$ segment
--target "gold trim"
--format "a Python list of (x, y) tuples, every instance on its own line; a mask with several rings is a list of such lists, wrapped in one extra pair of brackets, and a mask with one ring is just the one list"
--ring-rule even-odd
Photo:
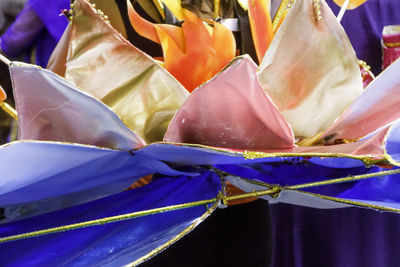
[[(300, 190), (295, 189), (298, 188), (305, 188), (315, 186), (324, 185), (322, 181), (320, 185), (313, 185), (317, 183), (313, 183), (283, 187), (282, 187), (265, 183), (258, 181), (250, 180), (242, 178), (241, 179), (245, 180), (250, 183), (266, 187), (270, 189), (264, 191), (272, 190), (276, 190), (278, 193), (282, 190), (286, 190), (290, 191), (291, 190), (296, 191), (316, 197), (323, 199), (332, 201), (351, 205), (366, 208), (371, 208), (376, 210), (393, 212), (400, 213), (400, 209), (393, 208), (372, 204), (365, 203), (352, 200), (350, 200), (334, 197), (313, 193), (307, 192)], [(370, 177), (364, 177), (363, 179), (372, 178)], [(348, 178), (342, 178), (343, 180)], [(337, 178), (332, 180), (338, 180)], [(260, 192), (259, 190), (254, 192)], [(349, 182), (348, 180), (344, 182)], [(376, 174), (378, 173), (373, 173)], [(394, 174), (396, 173), (391, 173)], [(360, 180), (362, 179), (357, 179)]]
[(328, 185), (341, 183), (352, 182), (360, 180), (389, 175), (399, 174), (400, 173), (400, 169), (394, 169), (396, 170), (383, 171), (352, 176), (341, 178), (332, 179), (323, 181), (307, 183), (296, 185), (288, 186), (284, 188), (291, 189), (299, 189), (312, 187)]
[(39, 236), (68, 231), (71, 230), (85, 228), (91, 226), (101, 225), (120, 221), (127, 220), (150, 215), (187, 208), (195, 207), (209, 204), (214, 202), (218, 202), (220, 198), (216, 198), (205, 200), (174, 205), (142, 211), (113, 216), (109, 217), (77, 223), (56, 227), (15, 235), (0, 238), (0, 243), (2, 243), (35, 237)]
[(251, 180), (246, 178), (239, 177), (243, 180), (244, 180), (249, 183), (269, 188), (270, 189), (273, 187), (280, 187), (281, 189), (294, 190), (302, 189), (306, 188), (336, 184), (341, 183), (351, 182), (383, 176), (390, 175), (399, 174), (400, 172), (400, 168), (395, 170), (383, 171), (365, 174), (345, 177), (326, 180), (314, 182), (295, 185), (288, 186), (284, 186), (274, 185), (255, 180)]
[(286, 14), (291, 7), (291, 5), (295, 2), (292, 0), (282, 0), (282, 1), (275, 16), (273, 20), (272, 25), (273, 32), (276, 32), (278, 25), (282, 18), (282, 17), (286, 16)]
[(375, 75), (371, 72), (371, 68), (366, 62), (362, 60), (358, 60), (359, 64), (364, 71), (370, 75), (372, 79), (375, 79)]
[(156, 8), (164, 20), (165, 20), (165, 14), (163, 4), (164, 3), (160, 0), (152, 0), (152, 1), (154, 4)]
[(352, 200), (349, 200), (340, 198), (332, 197), (324, 195), (300, 191), (300, 192), (317, 197), (323, 199), (332, 201), (342, 203), (360, 207), (369, 208), (381, 211), (386, 211), (391, 212), (400, 213), (400, 209), (393, 208), (381, 206), (379, 205), (365, 203)]
[[(271, 153), (251, 151), (245, 150), (242, 155), (247, 159), (267, 158), (284, 157), (316, 157), (339, 158), (349, 158), (353, 159), (360, 160), (367, 166), (373, 165), (377, 163), (381, 163), (389, 159), (387, 159), (385, 154), (382, 155), (383, 158), (375, 159), (376, 155), (363, 155), (361, 156), (342, 153), (316, 153), (312, 152), (298, 153)], [(399, 166), (400, 164), (396, 162), (395, 166)]]
[(219, 17), (220, 7), (220, 0), (214, 0), (214, 9), (213, 13), (214, 19)]
[(4, 110), (7, 114), (11, 116), (13, 119), (18, 120), (17, 111), (7, 103), (5, 102), (0, 102), (0, 108)]
[[(131, 219), (164, 212), (206, 205), (214, 202), (213, 207), (206, 212), (201, 218), (206, 218), (216, 207), (221, 200), (225, 203), (235, 200), (266, 195), (276, 198), (282, 190), (295, 190), (307, 194), (315, 196), (320, 198), (362, 207), (366, 207), (385, 211), (400, 212), (400, 209), (391, 208), (382, 206), (349, 200), (312, 193), (301, 191), (297, 189), (347, 182), (387, 175), (391, 175), (400, 173), (400, 169), (395, 170), (385, 171), (328, 180), (317, 182), (288, 186), (284, 187), (277, 185), (272, 185), (257, 181), (240, 178), (248, 182), (262, 186), (268, 187), (269, 189), (250, 192), (232, 196), (227, 196), (223, 194), (219, 194), (216, 198), (193, 202), (186, 203), (159, 208), (136, 212), (99, 219), (52, 228), (0, 238), (0, 243), (30, 238), (49, 234), (62, 232), (91, 226), (107, 224), (108, 223)], [(160, 252), (178, 240), (198, 225), (194, 223), (177, 236), (172, 239), (168, 242), (131, 264), (131, 266), (138, 264)]]
[(158, 254), (172, 245), (183, 237), (189, 233), (209, 216), (213, 213), (218, 206), (220, 199), (217, 199), (211, 207), (198, 219), (197, 219), (190, 225), (177, 235), (173, 238), (162, 245), (153, 250), (147, 254), (138, 259), (133, 262), (126, 265), (124, 266), (136, 266), (143, 262), (148, 260)]

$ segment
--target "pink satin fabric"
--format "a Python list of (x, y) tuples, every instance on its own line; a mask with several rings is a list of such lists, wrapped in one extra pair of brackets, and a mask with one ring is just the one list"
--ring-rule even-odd
[(235, 148), (289, 148), (294, 146), (294, 138), (291, 129), (270, 99), (263, 91), (256, 74), (257, 66), (249, 57), (243, 56), (236, 59), (215, 77), (194, 91), (179, 110), (172, 120), (163, 141), (171, 142), (192, 143), (213, 146)]
[(18, 134), (20, 140), (36, 140), (70, 142), (99, 146), (108, 148), (128, 150), (140, 148), (144, 146), (145, 142), (138, 136), (129, 130), (112, 110), (94, 98), (79, 91), (74, 86), (52, 72), (45, 70), (33, 65), (15, 63), (10, 68), (15, 96), (18, 115)]
[(362, 93), (343, 113), (334, 124), (325, 131), (321, 138), (327, 142), (332, 143), (337, 139), (358, 139), (400, 118), (400, 60), (394, 63), (374, 80)]

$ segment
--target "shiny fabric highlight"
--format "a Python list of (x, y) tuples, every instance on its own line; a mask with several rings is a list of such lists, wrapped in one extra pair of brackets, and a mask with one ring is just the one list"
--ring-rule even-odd
[(257, 67), (250, 57), (244, 56), (235, 59), (220, 73), (207, 83), (195, 90), (173, 118), (164, 139), (169, 142), (191, 143), (222, 147), (247, 149), (252, 148), (288, 148), (294, 146), (294, 139), (293, 134), (289, 126), (271, 101), (269, 97), (265, 95), (259, 82), (256, 73)]
[(259, 77), (264, 89), (270, 96), (291, 126), (297, 138), (305, 138), (313, 136), (330, 126), (345, 108), (359, 95), (363, 88), (357, 59), (349, 41), (344, 31), (325, 2), (321, 2), (320, 8), (322, 19), (318, 21), (315, 16), (312, 1), (296, 1), (275, 36), (260, 66)]
[(170, 74), (151, 58), (133, 46), (99, 16), (87, 1), (77, 0), (74, 4), (74, 12), (71, 31), (71, 39), (67, 62), (66, 79), (76, 84), (78, 88), (90, 93), (110, 107), (117, 113), (130, 129), (144, 138), (147, 143), (161, 140), (175, 111), (179, 108), (186, 98), (188, 93)]

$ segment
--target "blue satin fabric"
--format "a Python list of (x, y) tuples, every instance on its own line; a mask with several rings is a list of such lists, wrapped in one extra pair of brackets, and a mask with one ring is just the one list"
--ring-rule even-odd
[[(290, 185), (311, 182), (382, 170), (377, 167), (365, 167), (361, 161), (342, 158), (265, 158), (250, 160), (239, 154), (234, 154), (198, 147), (180, 146), (169, 144), (155, 143), (137, 151), (128, 152), (67, 143), (21, 141), (0, 148), (0, 165), (3, 173), (0, 190), (0, 207), (5, 208), (5, 217), (0, 225), (1, 237), (9, 235), (103, 217), (215, 197), (220, 189), (220, 177), (201, 166), (210, 165), (232, 174), (251, 179), (257, 179), (271, 184)], [(205, 211), (203, 207), (161, 214), (133, 220), (14, 242), (0, 244), (0, 257), (2, 265), (36, 264), (41, 265), (121, 265), (135, 260), (167, 241), (185, 228)], [(374, 178), (356, 182), (309, 188), (304, 191), (399, 208), (399, 174), (386, 177)], [(387, 147), (393, 158), (397, 157), (399, 149), (397, 129), (400, 128), (396, 123), (388, 136)], [(153, 173), (158, 173), (151, 184), (141, 188), (119, 193), (140, 177)], [(272, 217), (273, 223), (279, 224), (283, 217)], [(45, 212), (48, 213), (28, 218), (22, 218)], [(8, 224), (6, 220), (15, 220)]]
[(184, 175), (196, 175), (196, 172), (188, 173), (172, 169), (164, 163), (141, 155), (133, 155), (128, 152), (74, 144), (68, 144), (48, 142), (16, 142), (0, 148), (0, 168), (2, 172), (0, 191), (0, 207), (6, 208), (5, 212), (9, 214), (7, 220), (16, 219), (62, 208), (103, 197), (120, 192), (128, 187), (139, 178), (156, 172), (171, 176)]
[[(207, 210), (207, 206), (198, 207), (152, 215), (130, 220), (61, 233), (53, 234), (30, 239), (0, 244), (0, 265), (5, 266), (119, 266), (132, 262), (173, 238)], [(156, 176), (151, 184), (137, 189), (127, 191), (92, 202), (62, 210), (6, 224), (0, 225), (0, 236), (5, 236), (78, 222), (160, 207), (213, 198), (217, 195), (220, 189), (220, 178), (215, 174), (204, 169), (197, 168), (195, 171), (200, 174), (195, 177), (179, 176), (174, 178), (165, 176)]]

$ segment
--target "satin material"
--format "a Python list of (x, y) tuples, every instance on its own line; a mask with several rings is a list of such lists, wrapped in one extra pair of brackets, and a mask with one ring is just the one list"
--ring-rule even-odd
[(271, 18), (267, 1), (263, 0), (248, 0), (248, 16), (251, 29), (252, 37), (253, 42), (257, 56), (258, 62), (261, 62), (274, 36), (274, 31), (273, 31)]
[[(134, 219), (55, 234), (24, 240), (0, 244), (0, 257), (2, 266), (30, 266), (35, 265), (50, 266), (122, 266), (132, 262), (145, 255), (176, 236), (192, 223), (201, 223), (200, 216), (206, 212), (208, 206), (201, 206), (192, 208), (151, 215)], [(174, 178), (162, 176), (157, 177), (152, 183), (144, 187), (124, 192), (86, 204), (7, 224), (0, 225), (0, 236), (15, 234), (89, 220), (101, 218), (166, 206), (213, 198), (217, 195), (220, 188), (220, 179), (216, 174), (202, 169), (201, 174), (194, 178), (183, 176)]]
[(311, 1), (296, 1), (275, 36), (260, 66), (259, 77), (264, 89), (270, 96), (291, 126), (297, 138), (305, 138), (313, 136), (329, 127), (340, 114), (360, 93), (363, 87), (357, 59), (349, 41), (345, 33), (324, 1), (322, 1), (320, 9), (322, 19), (317, 22), (317, 16)]
[(329, 127), (321, 137), (329, 143), (333, 143), (334, 139), (358, 139), (396, 120), (400, 117), (400, 60), (398, 60), (376, 78), (348, 108), (343, 113), (333, 125)]
[(213, 27), (207, 25), (198, 17), (187, 10), (183, 9), (181, 11), (184, 21), (181, 26), (162, 24), (154, 24), (141, 17), (135, 10), (132, 5), (128, 4), (128, 12), (131, 24), (140, 35), (161, 45), (164, 57), (163, 59), (165, 68), (175, 77), (179, 80), (186, 89), (190, 92), (213, 77), (227, 64), (234, 58), (236, 51), (236, 46), (234, 37), (231, 31), (219, 23), (213, 23)]
[(6, 100), (7, 98), (6, 92), (4, 90), (0, 85), (0, 102), (2, 102)]
[(2, 172), (2, 178), (0, 182), (0, 207), (5, 208), (6, 219), (0, 220), (1, 223), (64, 208), (96, 199), (120, 192), (128, 187), (141, 177), (155, 173), (162, 173), (171, 177), (180, 175), (195, 176), (196, 172), (189, 173), (172, 169), (160, 161), (141, 155), (133, 155), (128, 152), (75, 144), (66, 144), (50, 142), (35, 142), (19, 141), (0, 147), (0, 165)]
[(152, 59), (134, 47), (100, 17), (87, 1), (77, 0), (74, 5), (74, 12), (71, 29), (71, 36), (65, 77), (79, 88), (93, 95), (110, 107), (125, 121), (129, 128), (149, 142), (158, 141), (162, 139), (170, 121), (175, 112), (185, 100), (188, 93), (171, 75)]
[(294, 138), (291, 129), (269, 98), (265, 95), (256, 75), (257, 65), (247, 56), (236, 58), (225, 69), (211, 80), (193, 92), (174, 117), (164, 138), (168, 142), (190, 143), (232, 148), (286, 148), (294, 146)]
[(67, 58), (69, 46), (71, 30), (71, 24), (68, 24), (68, 25), (64, 32), (62, 36), (50, 57), (46, 68), (47, 69), (61, 76), (61, 77), (65, 77)]
[(39, 140), (72, 142), (112, 148), (129, 150), (144, 146), (144, 141), (125, 126), (115, 113), (102, 103), (90, 96), (83, 93), (60, 77), (49, 71), (37, 67), (37, 66), (19, 63), (14, 63), (10, 68), (14, 91), (18, 116), (18, 138), (26, 140)]

